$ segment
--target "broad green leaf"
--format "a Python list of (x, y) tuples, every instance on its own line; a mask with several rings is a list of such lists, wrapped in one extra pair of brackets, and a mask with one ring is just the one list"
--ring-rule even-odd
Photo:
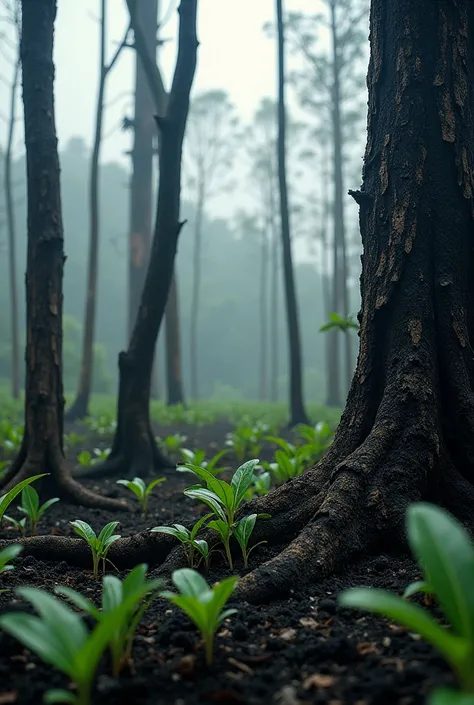
[(142, 563), (133, 568), (123, 581), (122, 584), (124, 598), (127, 597), (134, 592), (142, 588), (146, 581), (146, 573), (148, 569), (148, 564)]
[(184, 568), (172, 572), (172, 581), (183, 596), (196, 598), (198, 599), (203, 595), (210, 591), (210, 590), (204, 578), (196, 571), (189, 568)]
[(118, 607), (122, 603), (123, 597), (122, 583), (120, 579), (112, 575), (107, 575), (103, 577), (102, 588), (102, 608), (104, 613), (110, 612)]
[(227, 522), (222, 520), (214, 520), (208, 523), (208, 528), (216, 531), (223, 541), (227, 541), (230, 537), (231, 533), (231, 530)]
[(370, 588), (356, 588), (343, 592), (339, 597), (339, 603), (344, 607), (350, 607), (382, 615), (398, 623), (419, 634), (441, 652), (449, 664), (456, 664), (464, 659), (469, 647), (467, 640), (452, 635), (442, 627), (426, 612), (422, 608), (386, 591)]
[(226, 515), (219, 500), (215, 494), (204, 488), (198, 488), (194, 489), (188, 489), (184, 490), (184, 494), (188, 497), (198, 499), (208, 506), (209, 508), (213, 510), (216, 515), (224, 521), (226, 520)]
[(193, 539), (192, 542), (192, 546), (196, 548), (203, 557), (206, 558), (209, 556), (209, 547), (207, 541), (206, 541), (202, 539)]
[(432, 587), (425, 581), (416, 581), (408, 585), (405, 590), (403, 594), (403, 598), (407, 599), (415, 594), (419, 593), (423, 593), (430, 594), (433, 592)]
[(77, 696), (70, 691), (57, 689), (46, 691), (43, 697), (43, 702), (47, 705), (54, 705), (58, 703), (72, 703), (73, 705), (77, 704)]
[(212, 589), (212, 598), (208, 604), (209, 623), (210, 627), (216, 629), (219, 624), (218, 618), (221, 613), (224, 606), (235, 589), (238, 579), (237, 577), (229, 577), (214, 585)]
[(409, 507), (407, 514), (407, 528), (410, 545), (425, 573), (425, 577), (429, 576), (429, 582), (446, 616), (458, 634), (474, 642), (474, 591), (473, 587), (474, 565), (474, 547), (466, 530), (447, 512), (435, 506), (423, 503), (417, 503)]
[(48, 500), (42, 505), (41, 506), (38, 511), (38, 519), (40, 519), (49, 508), (56, 503), (60, 501), (60, 499), (58, 498), (52, 498)]
[(118, 521), (110, 522), (103, 527), (98, 536), (98, 540), (99, 544), (104, 544), (110, 539), (112, 535), (119, 523)]
[(150, 482), (146, 489), (146, 496), (149, 496), (154, 488), (158, 485), (166, 481), (166, 478), (156, 478), (156, 479)]
[(102, 544), (100, 549), (101, 553), (101, 557), (105, 557), (107, 554), (112, 544), (122, 537), (120, 536), (122, 535), (113, 535), (109, 537)]
[(92, 601), (89, 600), (80, 593), (66, 586), (57, 586), (55, 589), (55, 593), (64, 597), (77, 606), (82, 611), (93, 616), (97, 621), (100, 617), (100, 613)]
[(474, 694), (457, 691), (450, 689), (440, 688), (431, 693), (428, 699), (428, 705), (474, 705)]
[(284, 439), (279, 437), (271, 436), (267, 436), (266, 440), (275, 444), (279, 446), (287, 455), (291, 456), (295, 450), (295, 446)]
[(226, 508), (227, 512), (232, 513), (234, 508), (235, 497), (233, 488), (226, 482), (213, 477), (213, 482), (208, 484), (208, 489), (214, 493), (220, 500), (222, 505)]
[[(23, 546), (19, 544), (11, 544), (0, 551), (0, 572), (2, 572), (7, 564), (19, 555), (23, 549)], [(13, 568), (10, 565), (8, 569)]]
[(30, 486), (26, 486), (23, 490), (21, 496), (21, 506), (17, 508), (29, 517), (33, 519), (37, 517), (38, 513), (39, 505), (39, 497), (37, 492), (34, 488)]
[(254, 529), (257, 518), (257, 514), (252, 514), (241, 519), (236, 525), (233, 532), (235, 537), (239, 544), (243, 549), (247, 548), (250, 537)]
[(11, 503), (23, 490), (27, 486), (33, 482), (49, 474), (47, 473), (37, 475), (33, 476), (22, 481), (13, 487), (9, 492), (5, 494), (0, 497), (0, 522), (2, 519), (4, 514), (8, 507)]
[(195, 464), (187, 463), (185, 467), (190, 470), (204, 482), (209, 489), (209, 484), (215, 480), (215, 476), (209, 471), (207, 469)]
[(81, 520), (75, 520), (70, 523), (74, 530), (78, 535), (84, 539), (89, 543), (94, 542), (97, 538), (96, 534), (92, 528), (88, 523)]
[(244, 498), (247, 491), (252, 483), (254, 471), (259, 462), (258, 458), (248, 461), (239, 467), (234, 474), (231, 481), (231, 485), (234, 491), (234, 509), (237, 510)]
[(237, 613), (237, 609), (230, 609), (223, 611), (219, 616), (217, 622), (219, 627), (221, 625), (224, 620), (233, 615)]
[(208, 629), (207, 612), (206, 605), (202, 603), (197, 599), (191, 596), (179, 595), (166, 591), (160, 595), (180, 608), (191, 620), (203, 634), (207, 633)]
[(115, 483), (124, 486), (128, 489), (140, 500), (142, 499), (143, 495), (141, 488), (138, 485), (131, 481), (125, 480), (119, 480)]
[(183, 542), (186, 542), (189, 538), (188, 534), (185, 534), (177, 529), (172, 527), (164, 526), (158, 526), (160, 527), (155, 527), (150, 530), (150, 532), (167, 534), (173, 536)]
[(188, 535), (189, 533), (188, 529), (183, 525), (174, 523), (173, 526), (174, 527), (179, 531), (184, 534)]

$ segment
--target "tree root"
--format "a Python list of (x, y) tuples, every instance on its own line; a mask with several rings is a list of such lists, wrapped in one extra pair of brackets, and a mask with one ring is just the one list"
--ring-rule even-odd
[(0, 488), (2, 492), (6, 492), (24, 479), (44, 472), (50, 475), (43, 479), (43, 484), (47, 489), (48, 497), (57, 496), (61, 499), (84, 507), (126, 511), (131, 511), (130, 506), (124, 501), (98, 495), (76, 482), (69, 474), (65, 466), (64, 459), (59, 449), (52, 449), (43, 457), (34, 459), (27, 454), (23, 444), (18, 456), (5, 476), (0, 482)]

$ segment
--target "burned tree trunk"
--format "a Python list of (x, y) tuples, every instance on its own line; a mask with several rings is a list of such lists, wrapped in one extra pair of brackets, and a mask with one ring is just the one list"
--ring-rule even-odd
[(290, 402), (290, 426), (308, 422), (303, 399), (302, 369), (299, 319), (293, 268), (286, 170), (286, 124), (285, 91), (284, 29), (282, 0), (276, 0), (278, 35), (278, 92), (278, 141), (277, 146), (281, 225), (282, 247), (289, 346), (290, 386), (289, 392)]
[(165, 325), (166, 329), (166, 367), (167, 395), (167, 404), (171, 406), (185, 403), (182, 372), (181, 357), (181, 336), (180, 331), (179, 308), (178, 283), (175, 270), (173, 276), (167, 301)]
[(54, 108), (54, 84), (53, 37), (56, 12), (56, 0), (23, 0), (22, 9), (21, 61), (22, 65), (25, 139), (27, 158), (28, 228), (26, 283), (26, 313), (27, 321), (25, 407), (25, 433), (19, 454), (0, 484), (3, 489), (31, 475), (43, 472), (50, 473), (47, 485), (62, 497), (89, 506), (123, 507), (122, 503), (98, 496), (86, 490), (70, 478), (65, 467), (63, 448), (62, 319), (63, 302), (62, 287), (64, 259), (64, 246), (60, 188), (60, 176)]
[[(128, 475), (144, 476), (155, 470), (175, 466), (157, 449), (151, 428), (149, 413), (150, 389), (156, 340), (164, 316), (173, 274), (179, 234), (183, 224), (179, 219), (181, 187), (181, 160), (184, 135), (189, 106), (189, 97), (195, 71), (198, 44), (196, 34), (197, 0), (181, 0), (180, 9), (179, 47), (174, 77), (165, 115), (155, 117), (162, 137), (159, 153), (159, 184), (155, 231), (149, 264), (138, 311), (128, 350), (119, 354), (119, 370), (120, 374), (117, 413), (117, 427), (111, 453), (105, 464), (81, 475), (100, 475), (118, 472)], [(143, 47), (143, 37), (135, 22), (135, 2), (127, 0), (137, 47), (144, 62), (144, 69), (154, 82), (159, 81), (156, 64)]]

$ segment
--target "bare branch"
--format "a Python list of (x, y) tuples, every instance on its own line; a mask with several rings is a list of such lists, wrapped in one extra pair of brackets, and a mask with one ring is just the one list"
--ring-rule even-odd
[(131, 28), (131, 21), (126, 30), (123, 38), (116, 50), (116, 51), (108, 65), (104, 67), (104, 72), (106, 76), (111, 70), (112, 70), (120, 55), (122, 51), (128, 44), (128, 38)]

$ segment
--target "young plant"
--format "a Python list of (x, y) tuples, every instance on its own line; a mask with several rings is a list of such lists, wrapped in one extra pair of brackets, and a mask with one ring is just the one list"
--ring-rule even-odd
[(91, 467), (94, 463), (94, 459), (91, 453), (87, 450), (83, 450), (78, 454), (77, 459), (79, 463), (82, 467), (87, 468)]
[(132, 594), (117, 607), (104, 616), (90, 633), (81, 617), (57, 598), (42, 590), (35, 588), (20, 588), (15, 591), (19, 596), (33, 605), (39, 615), (17, 612), (0, 615), (0, 627), (14, 637), (43, 660), (68, 676), (77, 686), (77, 693), (66, 690), (50, 690), (44, 696), (44, 703), (71, 703), (75, 705), (90, 705), (92, 687), (96, 671), (102, 656), (117, 630), (123, 627), (129, 615), (131, 607), (136, 601), (136, 595)]
[(93, 566), (93, 574), (96, 579), (98, 577), (100, 560), (103, 564), (103, 572), (105, 572), (105, 562), (111, 545), (116, 541), (122, 537), (113, 533), (118, 525), (119, 521), (110, 522), (103, 527), (98, 536), (89, 524), (81, 520), (76, 520), (70, 523), (76, 533), (87, 542), (91, 550)]
[(23, 549), (22, 545), (16, 544), (11, 544), (5, 548), (0, 551), (0, 574), (9, 571), (14, 570), (14, 566), (10, 565), (10, 561), (11, 561), (19, 555)]
[(207, 541), (201, 539), (197, 539), (198, 532), (213, 515), (213, 513), (208, 513), (199, 519), (195, 524), (191, 530), (180, 524), (174, 524), (171, 526), (159, 526), (151, 529), (151, 532), (167, 534), (175, 537), (182, 543), (185, 551), (188, 563), (191, 568), (197, 568), (203, 559), (208, 570), (211, 553)]
[[(267, 471), (271, 472), (278, 484), (283, 484), (289, 480), (301, 475), (305, 468), (307, 462), (303, 453), (297, 448), (291, 444), (287, 444), (282, 438), (277, 440), (284, 442), (287, 447), (287, 450), (280, 449), (275, 451), (275, 460), (271, 463), (263, 462), (262, 465)], [(276, 439), (272, 439), (276, 442)]]
[(252, 424), (246, 421), (240, 425), (232, 432), (227, 434), (226, 445), (232, 448), (237, 457), (238, 461), (242, 463), (246, 457), (259, 455), (260, 453), (262, 442), (266, 433), (270, 430), (267, 424), (259, 422)]
[(166, 481), (166, 478), (156, 478), (147, 485), (142, 478), (136, 477), (131, 481), (123, 479), (117, 481), (117, 484), (125, 486), (128, 489), (136, 496), (140, 504), (143, 514), (146, 516), (148, 509), (148, 503), (151, 493), (156, 486)]
[(64, 441), (67, 448), (70, 449), (76, 448), (79, 445), (84, 442), (85, 438), (83, 435), (78, 434), (74, 432), (69, 433), (64, 435)]
[(21, 503), (18, 507), (19, 511), (24, 514), (28, 521), (28, 533), (32, 536), (36, 534), (38, 524), (43, 515), (51, 506), (59, 501), (59, 498), (53, 498), (40, 505), (38, 492), (32, 486), (28, 486), (23, 489), (21, 496)]
[(23, 519), (18, 520), (8, 515), (4, 514), (3, 519), (13, 526), (13, 528), (17, 530), (22, 537), (26, 535), (26, 517), (21, 518)]
[(163, 445), (169, 453), (177, 453), (186, 441), (187, 437), (181, 434), (175, 433), (177, 434), (169, 435), (163, 438), (157, 437), (156, 442)]
[(2, 438), (1, 444), (6, 454), (10, 456), (16, 454), (19, 450), (22, 443), (24, 432), (24, 426), (15, 426), (5, 420), (2, 424), (1, 434)]
[(307, 464), (314, 464), (326, 451), (329, 447), (332, 441), (332, 430), (327, 422), (318, 422), (314, 427), (309, 425), (300, 425), (297, 430), (300, 437), (304, 442), (298, 449), (299, 454)]
[[(248, 461), (239, 467), (234, 474), (230, 484), (215, 477), (205, 469), (194, 466), (188, 466), (198, 477), (206, 483), (206, 489), (199, 484), (183, 490), (185, 495), (200, 500), (211, 509), (216, 518), (207, 525), (218, 534), (223, 544), (230, 569), (234, 568), (233, 564), (230, 546), (230, 541), (236, 525), (235, 516), (237, 511), (244, 500), (253, 481), (254, 469), (259, 463), (259, 459)], [(261, 515), (261, 519), (269, 515)]]
[(123, 581), (114, 576), (108, 575), (104, 576), (102, 586), (101, 610), (80, 593), (70, 588), (62, 586), (56, 587), (55, 592), (66, 598), (84, 612), (89, 614), (98, 624), (105, 619), (124, 602), (135, 596), (135, 600), (131, 601), (127, 613), (117, 626), (110, 638), (109, 644), (112, 660), (112, 671), (114, 676), (118, 677), (125, 666), (130, 662), (134, 637), (139, 624), (154, 597), (156, 592), (163, 584), (158, 580), (146, 580), (146, 572), (149, 567), (145, 564), (140, 564), (133, 569)]
[(242, 553), (244, 568), (248, 568), (248, 559), (251, 552), (258, 546), (267, 542), (265, 541), (261, 541), (255, 544), (249, 549), (248, 544), (256, 524), (257, 518), (270, 518), (270, 515), (263, 515), (251, 514), (251, 515), (244, 517), (239, 521), (236, 524), (233, 530), (233, 535), (239, 544)]
[(28, 478), (15, 485), (10, 491), (0, 497), (0, 522), (3, 519), (5, 512), (9, 506), (13, 501), (23, 490), (27, 486), (39, 479), (44, 477), (49, 473), (45, 473), (37, 475)]
[(231, 577), (223, 580), (210, 588), (202, 576), (192, 569), (186, 568), (172, 572), (172, 580), (180, 594), (167, 591), (160, 594), (177, 606), (185, 613), (201, 632), (205, 647), (206, 662), (209, 667), (213, 661), (214, 641), (215, 633), (226, 618), (235, 613), (235, 609), (222, 610), (235, 588), (237, 581), (237, 577)]
[(353, 316), (349, 316), (345, 317), (337, 313), (333, 312), (329, 314), (329, 320), (324, 324), (320, 327), (319, 332), (325, 332), (336, 329), (341, 331), (347, 333), (352, 329), (359, 330), (359, 324), (355, 321)]
[(424, 503), (417, 503), (409, 507), (407, 514), (407, 533), (411, 549), (425, 575), (425, 580), (452, 627), (448, 630), (440, 625), (435, 618), (422, 608), (388, 592), (371, 588), (357, 588), (343, 592), (339, 599), (341, 605), (381, 614), (419, 634), (439, 651), (451, 666), (457, 677), (462, 692), (448, 691), (435, 691), (429, 704), (454, 703), (463, 702), (467, 695), (474, 696), (474, 592), (473, 587), (474, 565), (474, 547), (466, 530), (450, 515), (438, 507)]
[(228, 453), (227, 449), (217, 452), (208, 462), (205, 458), (205, 451), (201, 449), (195, 451), (185, 448), (181, 448), (180, 451), (186, 463), (185, 465), (178, 465), (176, 469), (180, 472), (189, 472), (188, 466), (198, 466), (206, 469), (215, 476), (221, 473), (224, 468), (219, 467), (218, 464), (222, 457)]

